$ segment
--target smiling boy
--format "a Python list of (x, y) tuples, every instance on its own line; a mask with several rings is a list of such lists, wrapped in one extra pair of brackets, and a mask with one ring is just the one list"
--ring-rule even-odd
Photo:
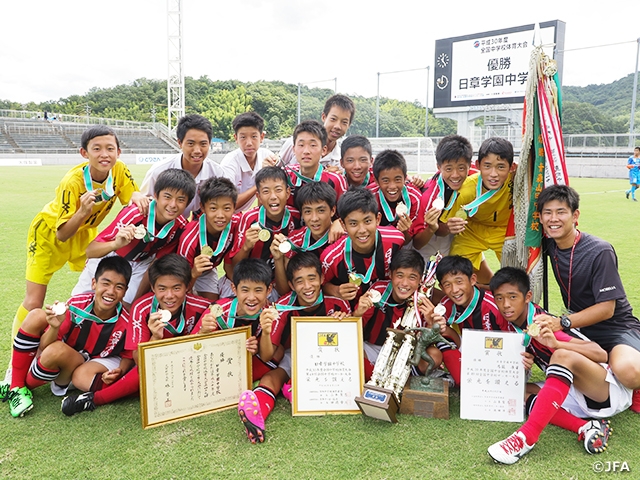
[(148, 282), (143, 280), (150, 263), (155, 259), (176, 251), (179, 239), (187, 223), (182, 214), (195, 195), (196, 186), (193, 177), (187, 172), (181, 169), (169, 169), (162, 172), (155, 183), (155, 199), (150, 203), (148, 215), (144, 215), (136, 205), (124, 208), (109, 226), (103, 230), (87, 248), (86, 252), (88, 259), (84, 269), (72, 293), (76, 294), (88, 291), (97, 265), (102, 257), (112, 254), (118, 255), (129, 261), (133, 271), (127, 292), (123, 301), (127, 305), (131, 305), (133, 301), (148, 290)]
[(372, 159), (372, 149), (371, 144), (366, 137), (357, 135), (351, 135), (342, 142), (340, 164), (344, 171), (344, 175), (349, 186), (356, 186), (365, 187), (375, 183), (375, 177), (371, 171)]
[(220, 164), (224, 171), (224, 176), (232, 181), (238, 191), (237, 212), (249, 210), (256, 196), (255, 175), (264, 166), (273, 166), (276, 162), (276, 158), (273, 152), (265, 148), (260, 148), (265, 136), (263, 118), (255, 112), (247, 112), (237, 116), (233, 121), (234, 138), (239, 148), (225, 155)]

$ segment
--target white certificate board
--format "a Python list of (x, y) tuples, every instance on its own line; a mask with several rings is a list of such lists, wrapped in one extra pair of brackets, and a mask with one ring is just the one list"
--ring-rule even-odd
[(340, 320), (330, 317), (300, 317), (292, 316), (292, 363), (293, 415), (359, 414), (360, 410), (354, 399), (360, 394), (364, 383), (362, 328), (362, 319), (358, 317), (350, 317)]
[(462, 336), (461, 359), (460, 415), (461, 419), (519, 422), (524, 421), (524, 406), (525, 372), (521, 354), (524, 350), (522, 334), (516, 333), (465, 329)]

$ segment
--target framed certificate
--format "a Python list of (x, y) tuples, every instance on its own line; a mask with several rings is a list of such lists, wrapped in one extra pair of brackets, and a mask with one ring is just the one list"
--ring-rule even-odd
[(251, 367), (251, 355), (246, 349), (246, 340), (251, 336), (250, 327), (246, 326), (202, 335), (192, 335), (138, 344), (138, 364), (140, 376), (140, 393), (142, 425), (144, 429), (210, 413), (237, 405), (240, 394), (251, 387), (252, 376)]
[(292, 361), (293, 415), (359, 414), (360, 410), (354, 399), (361, 393), (364, 381), (362, 322), (361, 318), (351, 317), (340, 320), (330, 317), (299, 317), (293, 316), (291, 320), (292, 350)]
[(461, 358), (460, 417), (464, 419), (518, 422), (524, 421), (525, 371), (521, 354), (525, 351), (522, 334), (517, 333), (464, 329), (462, 337)]

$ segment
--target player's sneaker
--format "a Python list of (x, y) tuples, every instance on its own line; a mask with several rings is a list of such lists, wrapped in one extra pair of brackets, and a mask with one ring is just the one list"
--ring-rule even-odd
[(289, 381), (283, 385), (281, 392), (284, 397), (291, 403), (292, 403), (292, 388), (291, 379), (289, 379)]
[(525, 435), (519, 431), (518, 431), (513, 434), (504, 440), (491, 445), (488, 449), (488, 453), (496, 462), (509, 465), (515, 463), (523, 456), (531, 450), (536, 445), (527, 445)]
[(0, 382), (0, 401), (6, 401), (8, 397), (9, 391), (11, 390), (10, 386), (10, 382), (5, 381), (1, 381), (3, 382)]
[(586, 451), (591, 454), (601, 453), (605, 451), (607, 447), (609, 437), (612, 431), (609, 420), (603, 420), (592, 420), (579, 429), (579, 433), (578, 440), (584, 442), (584, 446)]
[(640, 389), (638, 390), (634, 390), (633, 392), (632, 399), (632, 403), (630, 407), (630, 410), (636, 413), (640, 413)]
[(629, 199), (630, 191), (626, 191), (625, 193), (626, 195), (626, 199)]
[(94, 392), (85, 392), (85, 393), (67, 396), (62, 400), (61, 407), (61, 411), (68, 416), (72, 416), (76, 413), (79, 413), (87, 410), (92, 411), (96, 408), (93, 400), (94, 396)]
[(15, 418), (22, 417), (26, 413), (33, 408), (32, 393), (27, 387), (15, 387), (9, 391), (7, 398), (9, 405), (11, 415)]
[(238, 413), (244, 427), (248, 438), (252, 444), (263, 443), (265, 439), (265, 422), (261, 412), (261, 408), (258, 399), (253, 391), (247, 390), (240, 395), (238, 406)]

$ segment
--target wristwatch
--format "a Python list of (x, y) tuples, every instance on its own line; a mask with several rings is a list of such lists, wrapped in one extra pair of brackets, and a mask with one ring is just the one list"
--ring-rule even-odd
[(567, 330), (571, 328), (572, 324), (572, 323), (569, 317), (565, 314), (562, 314), (560, 318), (560, 324), (563, 329), (563, 330)]

